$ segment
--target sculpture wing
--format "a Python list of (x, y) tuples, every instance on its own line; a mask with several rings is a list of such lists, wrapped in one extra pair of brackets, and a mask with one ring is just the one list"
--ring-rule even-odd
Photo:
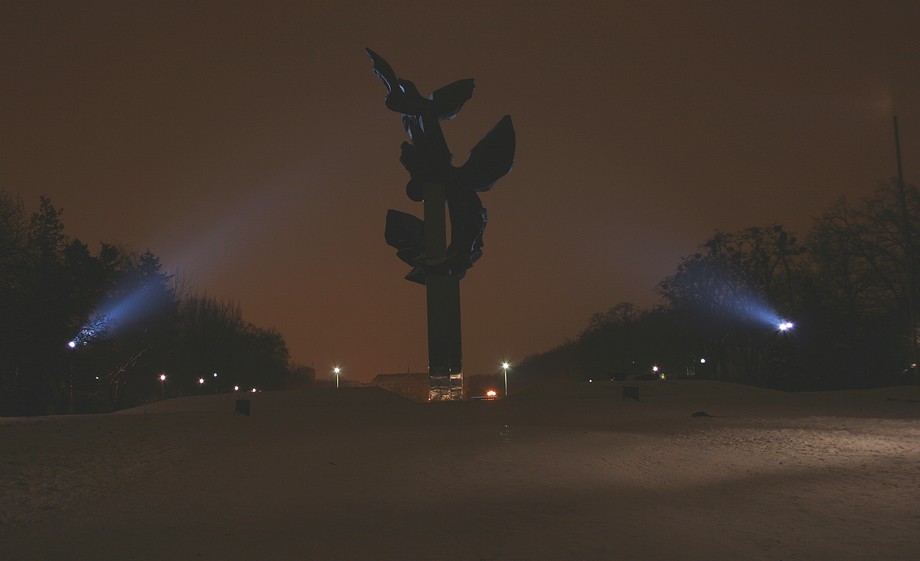
[(414, 84), (407, 80), (400, 80), (390, 65), (379, 55), (367, 47), (366, 52), (374, 63), (373, 72), (383, 83), (387, 89), (386, 106), (392, 110), (404, 114), (417, 115), (421, 114), (429, 108), (431, 102), (419, 94)]
[(397, 86), (397, 82), (398, 80), (394, 70), (392, 68), (382, 57), (374, 52), (370, 48), (365, 48), (366, 52), (374, 64), (373, 71), (376, 76), (382, 81), (387, 89), (388, 93), (392, 92)]
[(514, 159), (516, 139), (512, 121), (510, 115), (505, 115), (470, 152), (467, 162), (461, 167), (456, 169), (456, 175), (460, 183), (464, 188), (474, 191), (488, 191), (496, 181), (508, 173), (512, 169)]
[[(424, 224), (422, 220), (410, 214), (399, 211), (393, 209), (389, 209), (386, 216), (385, 239), (386, 243), (400, 251), (417, 249), (420, 253), (423, 247), (423, 238)], [(412, 261), (407, 263), (415, 265)]]
[(422, 220), (410, 214), (395, 210), (389, 209), (386, 216), (385, 239), (387, 244), (397, 249), (397, 257), (414, 268), (406, 277), (409, 281), (425, 285), (425, 273), (419, 260), (424, 248), (423, 243), (424, 224)]
[(472, 97), (473, 90), (475, 87), (473, 79), (464, 79), (452, 83), (439, 89), (432, 93), (430, 97), (431, 105), (430, 109), (432, 113), (440, 119), (453, 119), (459, 111), (464, 103)]

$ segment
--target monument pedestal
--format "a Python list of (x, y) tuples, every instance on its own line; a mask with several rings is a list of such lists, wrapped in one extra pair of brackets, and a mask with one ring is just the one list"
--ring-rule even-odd
[(462, 373), (455, 373), (457, 374), (441, 375), (429, 374), (429, 380), (430, 384), (429, 401), (433, 402), (440, 401), (458, 401), (463, 399), (463, 384)]

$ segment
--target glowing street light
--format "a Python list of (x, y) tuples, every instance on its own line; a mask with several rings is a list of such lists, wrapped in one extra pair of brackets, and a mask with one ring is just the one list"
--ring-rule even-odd
[[(69, 400), (68, 407), (70, 412), (74, 412), (74, 360), (73, 356), (68, 357), (69, 367), (69, 378), (68, 382), (69, 392)], [(75, 349), (77, 345), (77, 340), (75, 339), (68, 342), (67, 344), (70, 349)]]
[(504, 380), (504, 395), (507, 396), (508, 394), (508, 371), (511, 366), (508, 361), (504, 361), (501, 365), (502, 370), (503, 368)]
[(342, 369), (338, 366), (334, 366), (333, 371), (335, 375), (336, 384), (336, 388), (339, 388), (339, 375)]
[(161, 399), (165, 399), (165, 383), (166, 377), (165, 373), (161, 373), (159, 377), (159, 378), (161, 382)]

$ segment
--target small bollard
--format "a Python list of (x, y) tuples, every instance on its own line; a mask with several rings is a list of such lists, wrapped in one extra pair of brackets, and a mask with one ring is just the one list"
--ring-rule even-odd
[(235, 403), (235, 413), (240, 413), (249, 417), (250, 413), (250, 399), (237, 399)]

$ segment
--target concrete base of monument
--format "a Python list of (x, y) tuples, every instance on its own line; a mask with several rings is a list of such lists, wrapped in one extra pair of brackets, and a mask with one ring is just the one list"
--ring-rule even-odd
[(430, 389), (429, 394), (429, 401), (433, 402), (446, 401), (459, 401), (463, 399), (463, 376), (461, 372), (456, 374), (434, 375), (429, 376)]

